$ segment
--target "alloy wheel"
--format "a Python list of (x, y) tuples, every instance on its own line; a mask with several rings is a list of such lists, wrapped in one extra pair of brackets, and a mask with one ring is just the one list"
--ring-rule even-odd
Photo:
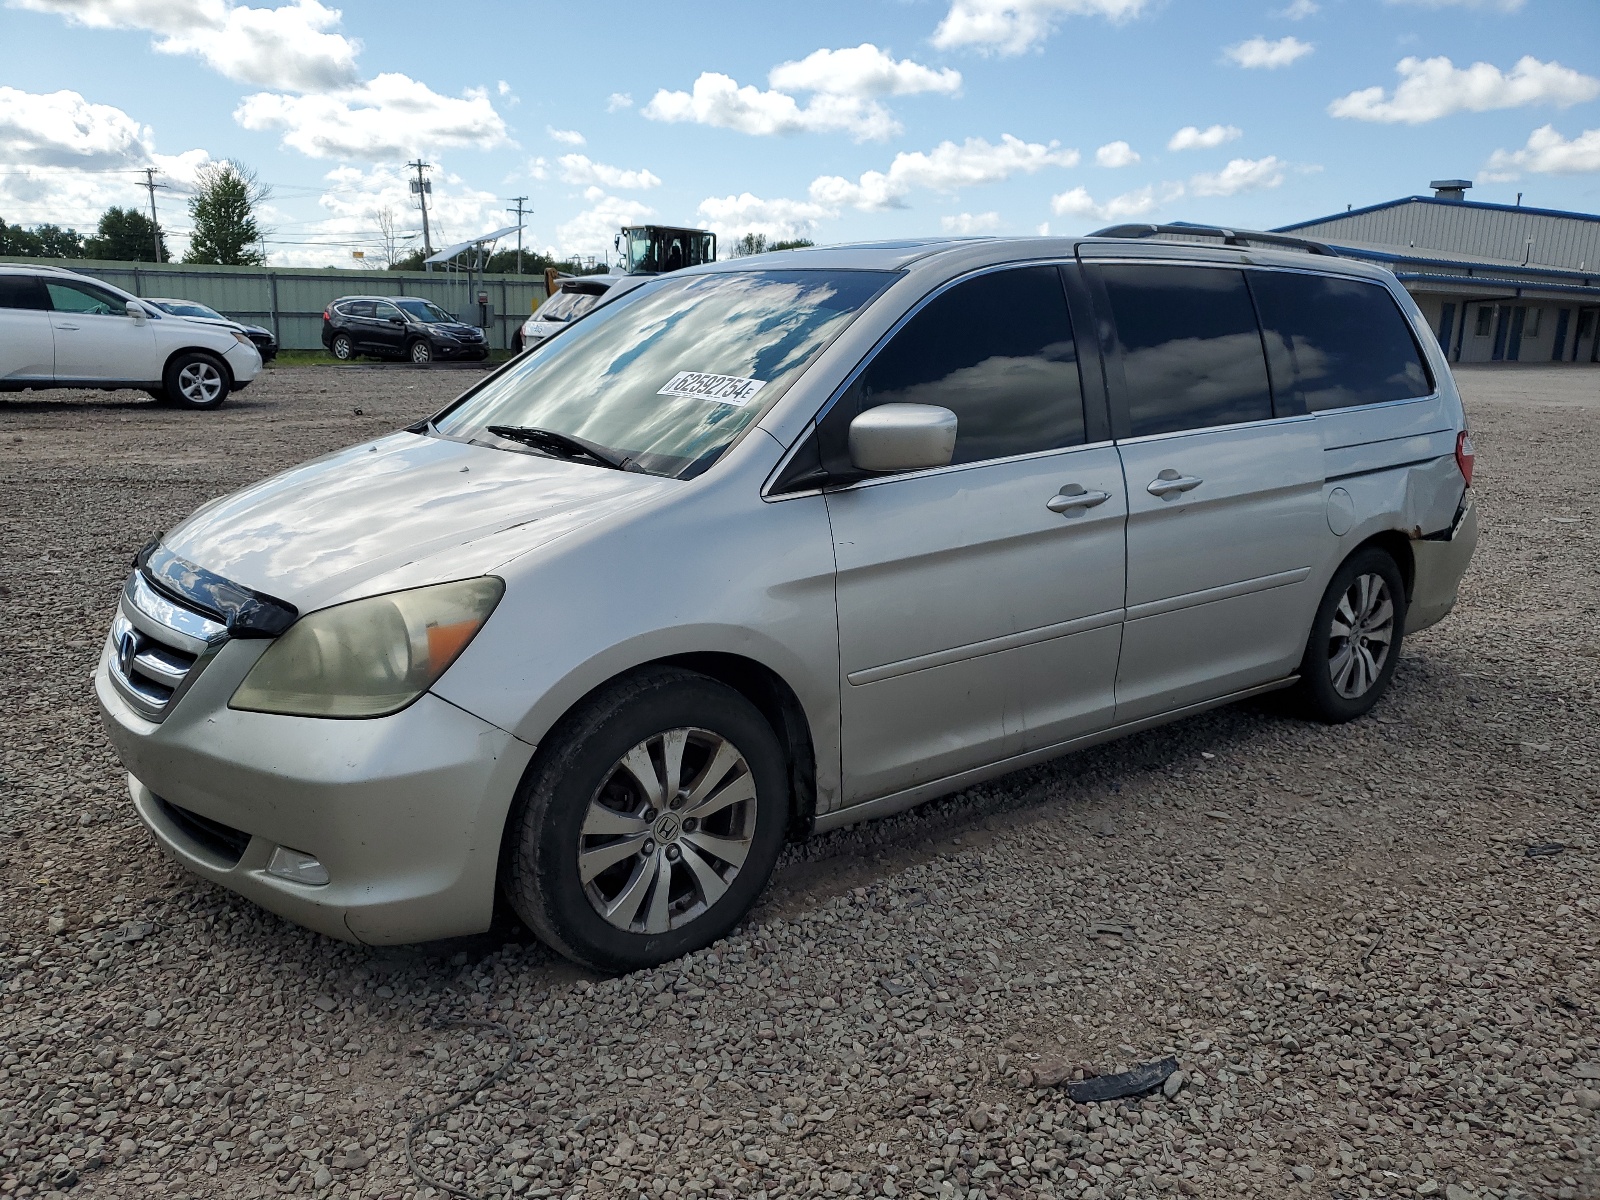
[(1340, 696), (1351, 700), (1359, 698), (1372, 688), (1381, 676), (1390, 653), (1394, 635), (1396, 609), (1388, 584), (1380, 574), (1368, 573), (1355, 577), (1335, 608), (1330, 628), (1328, 665), (1333, 686)]
[(341, 334), (333, 339), (331, 349), (335, 358), (341, 360), (347, 360), (353, 357), (353, 347), (349, 338)]
[(204, 361), (196, 361), (184, 365), (178, 373), (177, 381), (179, 394), (189, 403), (200, 405), (214, 403), (223, 392), (224, 382), (221, 372), (214, 364)]
[(410, 358), (413, 363), (421, 364), (431, 362), (433, 357), (432, 350), (428, 343), (420, 340), (413, 343), (410, 353)]
[(640, 741), (614, 764), (590, 801), (578, 841), (577, 859), (580, 881), (593, 908), (611, 925), (627, 932), (657, 934), (680, 928), (702, 915), (722, 897), (741, 870), (755, 836), (758, 799), (753, 775), (743, 755), (724, 737), (704, 729), (679, 727)]

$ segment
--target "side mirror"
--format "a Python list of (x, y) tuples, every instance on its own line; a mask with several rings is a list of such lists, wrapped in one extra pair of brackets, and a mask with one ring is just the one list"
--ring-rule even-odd
[(405, 323), (403, 317), (392, 316), (386, 319), (391, 324), (398, 325), (402, 325)]
[(147, 314), (144, 308), (139, 304), (131, 301), (126, 304), (126, 314), (132, 319), (135, 324), (143, 324), (147, 319)]
[(924, 469), (950, 465), (956, 443), (958, 418), (951, 410), (934, 405), (903, 403), (890, 403), (871, 408), (857, 415), (849, 425), (848, 440), (851, 462), (857, 469), (875, 472), (891, 472)]

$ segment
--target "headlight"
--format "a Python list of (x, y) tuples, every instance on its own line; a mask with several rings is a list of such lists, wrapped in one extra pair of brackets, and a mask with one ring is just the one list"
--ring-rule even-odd
[(487, 576), (362, 599), (307, 614), (280, 636), (259, 659), (229, 701), (233, 709), (303, 716), (362, 718), (385, 716), (404, 708), (434, 684), (477, 633), (504, 593), (503, 580)]
[(235, 340), (242, 344), (253, 348), (254, 344), (248, 336), (241, 332), (235, 331), (231, 331)]

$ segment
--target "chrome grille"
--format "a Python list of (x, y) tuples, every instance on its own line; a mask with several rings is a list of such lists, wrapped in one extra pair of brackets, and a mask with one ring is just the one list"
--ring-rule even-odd
[(179, 605), (154, 590), (137, 571), (130, 575), (112, 625), (110, 675), (113, 683), (130, 705), (149, 720), (160, 722), (227, 639), (227, 627), (212, 618)]

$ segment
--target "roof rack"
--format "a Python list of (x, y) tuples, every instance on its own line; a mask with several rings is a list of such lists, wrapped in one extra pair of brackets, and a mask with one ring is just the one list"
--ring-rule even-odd
[(1337, 251), (1327, 244), (1308, 239), (1274, 233), (1251, 231), (1236, 231), (1220, 227), (1191, 224), (1124, 224), (1105, 228), (1088, 235), (1094, 237), (1137, 239), (1163, 236), (1193, 238), (1198, 236), (1219, 238), (1228, 246), (1246, 246), (1252, 243), (1301, 250), (1322, 256), (1341, 257)]

